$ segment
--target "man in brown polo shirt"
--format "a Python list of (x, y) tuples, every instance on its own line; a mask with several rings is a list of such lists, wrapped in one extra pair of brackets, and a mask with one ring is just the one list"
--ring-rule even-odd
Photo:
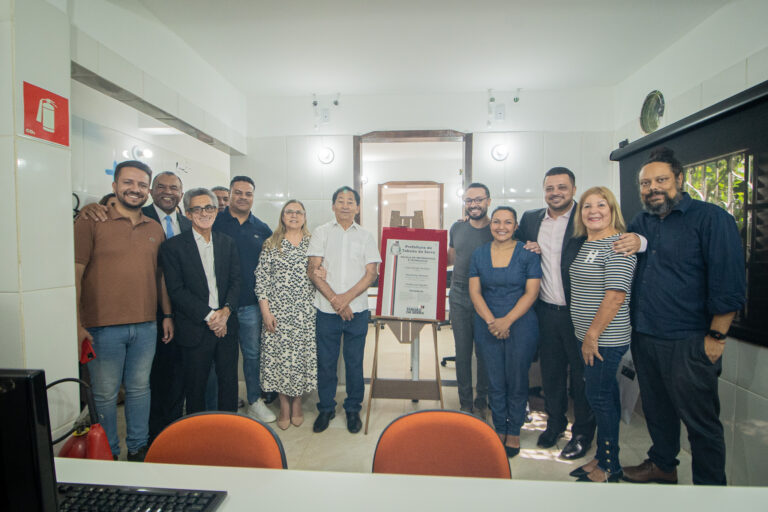
[(158, 248), (165, 238), (161, 225), (141, 213), (141, 208), (147, 199), (152, 172), (147, 165), (138, 161), (127, 161), (116, 165), (112, 187), (118, 203), (108, 209), (108, 221), (97, 222), (80, 217), (75, 224), (75, 260), (79, 340), (86, 338), (92, 340), (96, 358), (88, 364), (96, 408), (115, 457), (120, 453), (116, 422), (117, 395), (121, 384), (126, 387), (125, 410), (127, 429), (128, 460), (142, 460), (147, 448), (150, 401), (149, 377), (155, 349), (158, 290), (165, 317), (163, 321), (163, 339), (169, 341), (174, 336), (170, 302), (157, 262)]

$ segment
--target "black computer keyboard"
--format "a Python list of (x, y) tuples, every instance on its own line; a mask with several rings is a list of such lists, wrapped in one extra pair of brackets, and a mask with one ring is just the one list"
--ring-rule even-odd
[(227, 491), (191, 490), (161, 488), (82, 484), (72, 483), (58, 483), (58, 511), (79, 512), (188, 512), (211, 512), (217, 509), (226, 496)]

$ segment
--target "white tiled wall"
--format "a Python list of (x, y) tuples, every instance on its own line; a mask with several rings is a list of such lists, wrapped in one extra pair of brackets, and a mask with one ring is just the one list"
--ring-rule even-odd
[[(577, 194), (592, 186), (600, 185), (612, 188), (616, 193), (618, 182), (614, 165), (608, 157), (612, 148), (613, 133), (609, 132), (509, 132), (505, 133), (475, 133), (473, 144), (473, 180), (486, 184), (490, 189), (496, 205), (506, 204), (513, 206), (520, 214), (525, 210), (544, 206), (542, 186), (544, 173), (553, 166), (564, 166), (573, 171), (576, 177)], [(510, 157), (500, 163), (490, 156), (491, 149), (497, 144), (508, 144)]]
[[(0, 247), (0, 269), (4, 269), (0, 274), (0, 293), (7, 292), (15, 292), (19, 290), (17, 233), (16, 220), (15, 174), (13, 170), (15, 166), (15, 160), (13, 144), (14, 137), (9, 135), (0, 135), (0, 195), (0, 216), (3, 220), (0, 224), (0, 240), (4, 240)], [(12, 124), (9, 120), (8, 124)]]
[[(283, 203), (290, 198), (299, 199), (306, 207), (308, 227), (312, 229), (334, 217), (330, 208), (332, 193), (342, 185), (353, 186), (352, 136), (293, 136), (254, 138), (248, 140), (249, 154), (244, 156), (232, 156), (231, 161), (231, 176), (242, 175), (250, 176), (256, 184), (253, 213), (274, 229)], [(334, 150), (335, 158), (330, 164), (321, 164), (317, 158), (317, 151), (326, 146)]]
[[(17, 207), (21, 214), (18, 219), (21, 266), (21, 286), (24, 291), (38, 290), (72, 285), (74, 281), (74, 253), (71, 209), (72, 199), (68, 194), (61, 192), (70, 189), (69, 149), (20, 137), (17, 141), (18, 166), (17, 171), (18, 184)], [(60, 255), (69, 255), (72, 259), (65, 257), (51, 258), (51, 250)], [(52, 215), (52, 212), (63, 212), (65, 215)]]
[(0, 292), (0, 323), (3, 327), (3, 341), (0, 345), (0, 359), (3, 367), (12, 368), (21, 368), (25, 367), (25, 362), (23, 344), (17, 341), (21, 339), (21, 323), (20, 294), (16, 292)]
[[(45, 369), (48, 381), (77, 374), (73, 255), (71, 201), (68, 193), (70, 180), (70, 149), (24, 136), (23, 82), (28, 82), (66, 97), (70, 96), (69, 20), (60, 7), (43, 0), (14, 1), (10, 21), (0, 22), (0, 143), (0, 214), (3, 220), (0, 230), (4, 245), (0, 251), (0, 323), (3, 327), (3, 340), (0, 344), (0, 361), (6, 366)], [(79, 410), (77, 390), (56, 391), (49, 405), (53, 431), (69, 426)], [(0, 7), (6, 13), (7, 2)]]

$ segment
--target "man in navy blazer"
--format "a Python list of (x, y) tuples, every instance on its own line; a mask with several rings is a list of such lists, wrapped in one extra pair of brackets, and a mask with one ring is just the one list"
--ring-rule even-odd
[(216, 196), (205, 187), (189, 190), (184, 197), (184, 208), (187, 217), (192, 223), (192, 229), (164, 242), (160, 249), (160, 261), (164, 271), (166, 284), (173, 305), (176, 327), (176, 342), (179, 346), (188, 414), (205, 410), (205, 389), (211, 365), (215, 365), (218, 382), (218, 406), (220, 410), (237, 411), (237, 387), (238, 329), (237, 316), (232, 314), (237, 308), (240, 289), (239, 257), (234, 241), (226, 235), (211, 231), (218, 210)]

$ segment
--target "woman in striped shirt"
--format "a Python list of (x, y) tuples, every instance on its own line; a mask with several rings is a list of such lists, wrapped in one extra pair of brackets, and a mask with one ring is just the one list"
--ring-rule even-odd
[(580, 341), (585, 367), (585, 392), (598, 424), (596, 458), (570, 473), (580, 481), (591, 482), (617, 482), (621, 476), (618, 441), (620, 413), (620, 399), (616, 375), (619, 363), (629, 347), (631, 336), (629, 309), (630, 292), (636, 261), (636, 256), (625, 256), (614, 252), (612, 245), (625, 229), (625, 223), (614, 195), (606, 187), (592, 187), (581, 196), (579, 213), (575, 218), (574, 236), (586, 236), (587, 238), (570, 268), (571, 284), (571, 313), (576, 335)]

